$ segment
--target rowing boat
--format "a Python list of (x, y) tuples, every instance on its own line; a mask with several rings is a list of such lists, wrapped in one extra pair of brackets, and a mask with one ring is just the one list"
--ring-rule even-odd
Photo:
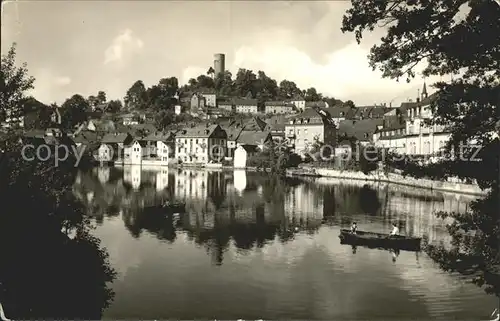
[(420, 251), (421, 238), (401, 236), (402, 235), (391, 236), (387, 234), (378, 233), (361, 231), (357, 231), (356, 234), (351, 233), (350, 230), (342, 229), (339, 236), (341, 244), (345, 244), (366, 246), (372, 248), (399, 249), (397, 250)]

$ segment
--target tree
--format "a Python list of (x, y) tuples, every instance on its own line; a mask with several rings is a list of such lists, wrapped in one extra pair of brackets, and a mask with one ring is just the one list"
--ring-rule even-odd
[(322, 95), (318, 93), (316, 89), (313, 86), (305, 91), (304, 97), (306, 101), (319, 101), (322, 99)]
[(215, 70), (211, 67), (210, 67), (207, 72), (207, 75), (212, 78), (214, 78), (215, 72)]
[(323, 100), (324, 101), (331, 107), (333, 107), (339, 105), (343, 105), (344, 103), (340, 100), (336, 99), (332, 97), (324, 97)]
[(203, 89), (210, 89), (215, 88), (215, 86), (214, 79), (205, 75), (199, 75), (196, 80), (196, 84), (195, 88), (196, 90)]
[(7, 54), (2, 56), (1, 61), (1, 69), (0, 76), (1, 80), (0, 84), (1, 88), (0, 93), (0, 122), (5, 120), (7, 116), (14, 117), (18, 117), (23, 116), (22, 103), (26, 96), (26, 91), (34, 88), (33, 86), (35, 79), (28, 75), (26, 62), (19, 67), (16, 67), (15, 59), (16, 57), (16, 42), (11, 47)]
[(215, 88), (217, 93), (222, 96), (227, 96), (232, 95), (233, 91), (233, 85), (232, 74), (228, 71), (223, 72), (225, 73), (218, 74), (215, 76), (214, 83)]
[(248, 70), (246, 69), (240, 68), (237, 73), (234, 82), (234, 91), (235, 95), (242, 97), (246, 96), (248, 92), (252, 92), (251, 93), (254, 98), (256, 93), (255, 87), (255, 83), (257, 79), (255, 75), (252, 70)]
[[(2, 256), (0, 267), (0, 300), (7, 316), (13, 319), (101, 319), (103, 311), (109, 304), (114, 294), (108, 286), (116, 276), (116, 272), (110, 268), (107, 254), (99, 245), (99, 241), (89, 233), (91, 228), (90, 221), (84, 215), (81, 203), (77, 202), (72, 192), (72, 186), (78, 169), (74, 167), (75, 161), (74, 155), (55, 166), (53, 157), (41, 162), (35, 156), (31, 161), (27, 159), (35, 154), (34, 150), (23, 151), (23, 146), (20, 142), (20, 138), (15, 131), (10, 131), (7, 136), (1, 138), (0, 143), (5, 156), (0, 164), (0, 202), (2, 206), (0, 213), (0, 252)], [(26, 67), (21, 71), (13, 67), (15, 54), (11, 51), (10, 58), (2, 61), (1, 72), (4, 87), (2, 91), (2, 107), (7, 107), (13, 110), (22, 110), (22, 102), (34, 79), (28, 76)], [(50, 288), (50, 296), (46, 295)]]
[(109, 100), (106, 111), (112, 113), (116, 113), (120, 111), (123, 107), (122, 102), (119, 100), (111, 100), (110, 102)]
[(145, 109), (147, 106), (147, 95), (146, 88), (144, 84), (140, 79), (133, 84), (127, 92), (124, 98), (125, 108), (130, 110), (141, 109)]
[(260, 101), (272, 100), (276, 99), (279, 89), (276, 80), (273, 79), (267, 76), (264, 71), (258, 71), (257, 75), (257, 79), (254, 84), (254, 91), (256, 92), (256, 96)]
[[(481, 187), (491, 189), (486, 197), (475, 202), (467, 213), (440, 213), (440, 217), (451, 216), (455, 221), (447, 227), (453, 239), (453, 249), (449, 250), (442, 246), (429, 245), (426, 250), (444, 269), (458, 271), (472, 276), (475, 283), (487, 286), (487, 291), (500, 297), (500, 258), (498, 245), (500, 241), (500, 223), (498, 214), (500, 175), (498, 166), (500, 157), (500, 142), (491, 135), (496, 123), (500, 118), (498, 103), (500, 95), (500, 58), (500, 38), (493, 36), (500, 34), (500, 7), (495, 1), (483, 0), (443, 0), (411, 2), (367, 0), (352, 2), (353, 6), (344, 14), (342, 32), (354, 32), (359, 43), (365, 31), (371, 31), (378, 25), (387, 26), (387, 33), (380, 43), (372, 48), (369, 57), (371, 68), (382, 70), (384, 77), (398, 80), (404, 76), (408, 82), (415, 77), (415, 69), (419, 63), (423, 66), (423, 77), (455, 74), (454, 79), (447, 82), (441, 81), (436, 83), (437, 95), (431, 106), (435, 116), (431, 123), (448, 125), (451, 132), (451, 138), (446, 150), (460, 156), (427, 166), (412, 165), (422, 171), (431, 172), (438, 177), (446, 178), (452, 176), (477, 181)], [(457, 15), (463, 5), (468, 5), (468, 12), (463, 20), (457, 19)], [(478, 146), (481, 150), (480, 162), (470, 161)], [(464, 142), (469, 145), (460, 150)], [(472, 141), (476, 143), (474, 147), (469, 146)]]
[(82, 123), (87, 120), (87, 114), (86, 114), (89, 109), (89, 105), (87, 101), (79, 94), (75, 94), (64, 102), (61, 107), (63, 113), (62, 118), (64, 126), (69, 129), (73, 127)]
[(179, 89), (179, 85), (178, 80), (176, 77), (172, 77), (168, 78), (161, 78), (158, 84), (162, 89), (165, 94), (167, 98), (172, 98), (175, 96)]
[(102, 104), (106, 103), (107, 99), (106, 98), (106, 93), (103, 91), (99, 91), (96, 98), (98, 103), (98, 104)]
[(93, 110), (99, 103), (98, 98), (96, 96), (90, 95), (87, 99), (89, 105)]
[(279, 94), (280, 98), (285, 99), (289, 99), (301, 94), (301, 91), (293, 81), (284, 80), (280, 82), (279, 87)]
[(175, 116), (174, 112), (170, 110), (169, 111), (165, 110), (161, 110), (155, 117), (155, 127), (161, 130), (163, 130), (174, 122)]
[(355, 108), (355, 105), (353, 101), (351, 100), (349, 100), (345, 102), (344, 106), (351, 108)]

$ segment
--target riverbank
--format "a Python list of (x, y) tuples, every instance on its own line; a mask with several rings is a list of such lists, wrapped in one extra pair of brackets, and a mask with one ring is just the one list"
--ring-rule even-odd
[(386, 174), (382, 172), (375, 172), (377, 173), (367, 175), (361, 172), (344, 171), (322, 168), (296, 168), (288, 169), (286, 171), (287, 176), (301, 176), (324, 177), (328, 177), (346, 180), (369, 181), (394, 184), (402, 185), (437, 191), (446, 192), (465, 194), (477, 196), (484, 196), (488, 191), (481, 190), (477, 184), (467, 184), (459, 182), (452, 182), (438, 181), (426, 179), (417, 179), (410, 177), (405, 177), (401, 175), (393, 173)]

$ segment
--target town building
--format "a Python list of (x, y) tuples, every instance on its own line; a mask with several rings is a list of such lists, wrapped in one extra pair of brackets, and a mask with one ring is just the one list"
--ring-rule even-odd
[(399, 111), (401, 115), (398, 122), (393, 121), (382, 128), (373, 136), (378, 146), (409, 155), (420, 156), (438, 156), (450, 139), (451, 134), (445, 125), (429, 124), (429, 122), (434, 116), (430, 106), (438, 97), (438, 92), (428, 96), (425, 82), (424, 84), (421, 96), (417, 98), (415, 102), (409, 102), (402, 104)]
[(337, 136), (338, 140), (342, 139), (346, 139), (352, 142), (357, 143), (363, 146), (367, 145), (373, 141), (373, 136), (379, 129), (383, 127), (384, 121), (381, 117), (376, 119), (350, 120), (346, 120), (340, 121), (337, 132)]
[(142, 156), (146, 149), (146, 142), (141, 140), (135, 139), (130, 142), (130, 143), (125, 145), (124, 147), (124, 151), (123, 164), (126, 165), (141, 165), (142, 163)]
[(206, 107), (206, 100), (201, 94), (197, 93), (193, 93), (191, 97), (190, 108), (190, 113), (194, 116), (195, 116), (205, 111)]
[(217, 107), (217, 96), (215, 90), (211, 89), (203, 89), (205, 90), (201, 90), (199, 94), (205, 99), (205, 106), (214, 108)]
[(283, 101), (266, 101), (264, 104), (264, 113), (267, 114), (289, 114), (293, 113), (296, 109), (295, 105), (289, 102)]
[(239, 113), (259, 114), (258, 105), (258, 101), (255, 99), (234, 99), (235, 112)]
[(232, 99), (228, 99), (222, 100), (222, 99), (217, 102), (218, 108), (231, 112), (235, 110), (234, 105), (234, 103)]
[(208, 125), (194, 127), (181, 130), (176, 135), (175, 141), (176, 155), (179, 162), (190, 164), (206, 164), (210, 162), (220, 162), (223, 158), (226, 152), (227, 140), (227, 133), (218, 125)]
[(254, 132), (250, 131), (242, 131), (238, 137), (236, 141), (237, 146), (240, 146), (252, 148), (254, 151), (259, 150), (263, 150), (266, 145), (273, 142), (271, 134), (269, 131), (258, 131)]
[(109, 162), (117, 160), (122, 162), (124, 158), (124, 153), (125, 147), (133, 141), (133, 137), (127, 133), (119, 133), (118, 132), (106, 134), (101, 140), (101, 144), (98, 151), (98, 160), (104, 162)]
[(237, 140), (243, 130), (243, 125), (242, 127), (240, 123), (233, 124), (235, 125), (233, 126), (227, 126), (221, 127), (226, 131), (227, 137), (227, 152), (225, 158), (228, 160), (232, 159), (234, 155), (234, 151), (237, 147)]
[(268, 124), (267, 125), (266, 129), (270, 131), (273, 139), (276, 142), (280, 142), (284, 140), (285, 138), (285, 124), (289, 122), (289, 117), (291, 117), (292, 116), (287, 116), (282, 114), (280, 115), (273, 115), (264, 121)]
[(306, 102), (303, 96), (301, 95), (296, 95), (294, 98), (290, 99), (290, 102), (294, 105), (295, 105), (297, 109), (301, 112), (305, 110), (306, 106), (305, 107)]
[(285, 125), (285, 134), (289, 144), (295, 152), (300, 155), (304, 155), (315, 143), (328, 145), (334, 148), (336, 144), (336, 126), (328, 113), (321, 109), (307, 108), (301, 113), (289, 119), (289, 123)]
[(124, 114), (117, 117), (121, 119), (121, 123), (126, 126), (139, 124), (139, 119), (137, 115), (133, 113), (126, 113), (128, 114)]
[(154, 132), (141, 139), (142, 141), (146, 142), (145, 150), (143, 154), (143, 161), (152, 165), (168, 165), (169, 155), (174, 155), (175, 145), (175, 137), (173, 133)]

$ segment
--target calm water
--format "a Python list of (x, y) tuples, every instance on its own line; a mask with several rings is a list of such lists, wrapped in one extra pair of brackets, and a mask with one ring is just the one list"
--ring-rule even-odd
[[(120, 274), (112, 286), (116, 293), (115, 299), (103, 317), (111, 319), (329, 319), (437, 319), (486, 320), (497, 304), (496, 300), (458, 276), (443, 272), (423, 253), (402, 252), (396, 257), (388, 251), (339, 245), (339, 229), (356, 220), (361, 230), (388, 232), (392, 221), (400, 222), (402, 232), (412, 235), (427, 235), (432, 242), (448, 241), (443, 223), (432, 215), (437, 210), (464, 211), (470, 199), (464, 196), (448, 195), (401, 187), (374, 185), (348, 185), (344, 182), (328, 179), (291, 179), (281, 182), (257, 173), (162, 169), (156, 172), (128, 166), (122, 170), (101, 168), (79, 175), (73, 191), (87, 204), (88, 211), (99, 224), (95, 234), (101, 238), (110, 255), (111, 264)], [(142, 208), (169, 199), (184, 200), (188, 211), (178, 217), (169, 218), (147, 215)]]

